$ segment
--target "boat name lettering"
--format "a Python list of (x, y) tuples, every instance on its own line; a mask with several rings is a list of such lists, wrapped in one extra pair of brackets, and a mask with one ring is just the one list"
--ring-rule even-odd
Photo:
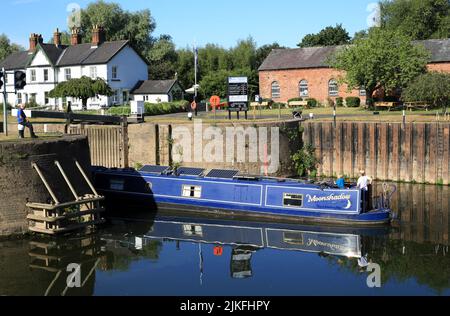
[(308, 203), (312, 203), (328, 201), (333, 201), (350, 200), (351, 198), (351, 196), (346, 194), (337, 195), (331, 194), (332, 195), (322, 197), (307, 195), (308, 201)]
[(320, 246), (328, 248), (335, 251), (341, 250), (339, 251), (346, 251), (348, 248), (348, 246), (330, 243), (328, 243), (313, 239), (309, 239), (307, 245), (308, 247), (312, 246), (316, 247)]

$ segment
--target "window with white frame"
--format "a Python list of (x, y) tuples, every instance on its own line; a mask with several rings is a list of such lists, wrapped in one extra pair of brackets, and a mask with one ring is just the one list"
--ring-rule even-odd
[(271, 94), (273, 99), (280, 98), (281, 94), (281, 91), (279, 83), (276, 81), (272, 83), (271, 90)]
[(117, 90), (115, 90), (112, 97), (112, 101), (114, 104), (118, 104), (119, 102), (119, 91)]
[(71, 75), (71, 70), (70, 68), (66, 68), (65, 71), (65, 79), (66, 81), (71, 80), (72, 76)]
[(305, 97), (309, 96), (308, 85), (308, 81), (306, 80), (301, 80), (299, 83), (299, 93), (300, 97)]
[(118, 68), (117, 66), (113, 66), (112, 69), (112, 79), (118, 79)]
[(31, 82), (35, 82), (36, 80), (36, 70), (34, 69), (33, 68), (30, 72), (30, 80)]
[(44, 80), (46, 83), (49, 79), (49, 73), (48, 69), (44, 69)]
[(93, 66), (91, 67), (90, 68), (90, 76), (92, 79), (96, 79), (97, 77), (97, 67)]
[(49, 104), (49, 92), (46, 92), (44, 93), (45, 105)]
[(5, 85), (8, 84), (8, 75), (6, 72), (4, 75), (4, 81)]
[(68, 98), (64, 97), (62, 99), (62, 105), (64, 108), (67, 107), (67, 99)]
[(183, 185), (182, 194), (183, 197), (194, 198), (201, 198), (202, 191), (202, 187), (200, 186)]
[(329, 96), (338, 96), (339, 92), (338, 83), (335, 79), (331, 79), (329, 82), (328, 88), (329, 92)]
[(17, 104), (22, 104), (22, 93), (18, 92), (17, 95)]

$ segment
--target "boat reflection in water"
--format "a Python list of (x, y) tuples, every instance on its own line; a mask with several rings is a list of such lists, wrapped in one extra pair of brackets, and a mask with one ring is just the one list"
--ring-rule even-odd
[[(255, 253), (263, 249), (270, 249), (283, 251), (316, 253), (324, 257), (329, 256), (335, 256), (356, 259), (363, 259), (363, 247), (362, 240), (363, 236), (380, 236), (388, 234), (391, 229), (387, 227), (369, 228), (357, 228), (305, 225), (291, 224), (284, 224), (269, 222), (261, 222), (213, 219), (199, 217), (195, 218), (187, 218), (176, 216), (158, 216), (154, 221), (149, 231), (140, 236), (129, 236), (125, 247), (141, 250), (151, 242), (160, 241), (161, 243), (171, 241), (176, 243), (179, 248), (181, 242), (191, 242), (199, 245), (199, 252), (200, 270), (203, 271), (203, 250), (202, 245), (206, 244), (215, 246), (214, 251), (216, 256), (222, 256), (224, 246), (231, 247), (230, 265), (231, 269), (231, 277), (237, 279), (245, 279), (253, 276), (252, 265), (252, 258)], [(109, 245), (114, 241), (109, 238), (105, 238)]]

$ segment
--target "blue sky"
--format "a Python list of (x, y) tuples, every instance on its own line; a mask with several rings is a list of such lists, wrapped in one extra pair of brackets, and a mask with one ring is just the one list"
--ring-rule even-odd
[[(168, 34), (172, 36), (177, 47), (186, 47), (196, 41), (199, 46), (209, 43), (215, 43), (227, 48), (233, 46), (238, 40), (252, 36), (259, 45), (276, 42), (288, 47), (295, 47), (302, 37), (309, 33), (316, 33), (326, 26), (342, 23), (352, 36), (357, 31), (367, 28), (367, 19), (370, 14), (367, 7), (376, 0), (212, 0), (115, 0), (125, 9), (132, 11), (149, 8), (158, 25), (154, 35), (163, 34)], [(61, 29), (67, 29), (67, 6), (71, 3), (78, 3), (82, 8), (92, 1), (88, 0), (69, 1), (63, 0), (2, 0), (2, 18), (0, 22), (0, 33), (6, 33), (12, 41), (27, 47), (29, 34), (33, 32), (43, 34), (45, 41), (52, 37), (53, 30), (57, 27)], [(20, 17), (21, 23), (17, 24)]]

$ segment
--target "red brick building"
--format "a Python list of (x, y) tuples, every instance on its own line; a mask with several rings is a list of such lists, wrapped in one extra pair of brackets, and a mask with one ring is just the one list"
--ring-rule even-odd
[[(323, 103), (329, 98), (335, 99), (339, 97), (345, 98), (351, 96), (360, 97), (362, 102), (366, 102), (365, 90), (348, 92), (346, 85), (338, 85), (337, 80), (342, 73), (335, 69), (330, 68), (327, 64), (327, 59), (343, 46), (331, 46), (329, 47), (319, 47), (295, 49), (281, 49), (273, 50), (263, 63), (259, 69), (259, 73), (260, 93), (263, 98), (270, 98), (277, 102), (286, 102), (292, 98), (314, 98)], [(428, 67), (430, 71), (439, 71), (450, 72), (450, 39), (444, 40), (436, 40), (418, 41), (417, 43), (424, 45), (426, 49), (430, 51), (431, 57)]]

